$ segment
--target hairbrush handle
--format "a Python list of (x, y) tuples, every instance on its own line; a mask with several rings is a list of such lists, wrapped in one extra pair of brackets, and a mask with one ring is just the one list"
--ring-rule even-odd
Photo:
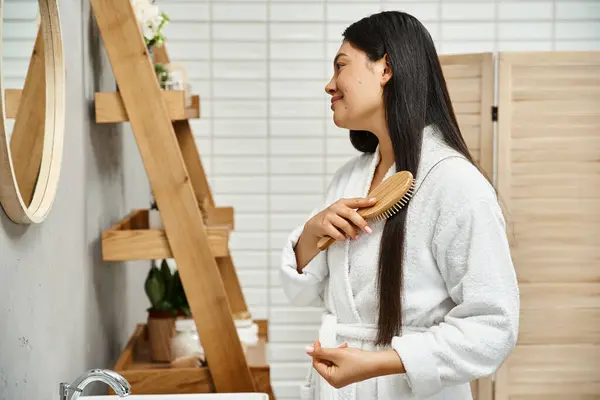
[(324, 236), (318, 241), (317, 246), (321, 251), (325, 250), (332, 245), (335, 241), (335, 239), (329, 236)]

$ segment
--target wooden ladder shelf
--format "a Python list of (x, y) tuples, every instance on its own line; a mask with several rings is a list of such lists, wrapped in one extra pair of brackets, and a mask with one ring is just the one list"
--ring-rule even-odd
[[(161, 230), (148, 229), (148, 210), (137, 210), (102, 234), (103, 258), (109, 261), (169, 258), (175, 259), (209, 367), (173, 369), (140, 363), (139, 367), (148, 372), (120, 370), (133, 362), (136, 340), (144, 337), (144, 326), (139, 326), (114, 368), (133, 384), (143, 382), (143, 393), (169, 393), (165, 386), (176, 382), (179, 393), (215, 391), (235, 393), (246, 392), (264, 392), (274, 399), (270, 383), (270, 371), (266, 361), (267, 321), (257, 321), (261, 331), (259, 345), (244, 353), (234, 322), (235, 317), (250, 317), (228, 246), (229, 233), (233, 226), (233, 209), (216, 207), (196, 145), (188, 118), (199, 118), (199, 99), (194, 96), (191, 107), (185, 108), (183, 92), (166, 92), (160, 89), (156, 75), (130, 2), (125, 0), (91, 0), (92, 9), (119, 88), (119, 93), (95, 93), (96, 122), (101, 123), (128, 121), (131, 125), (165, 229)], [(169, 62), (164, 44), (155, 55), (156, 61)]]

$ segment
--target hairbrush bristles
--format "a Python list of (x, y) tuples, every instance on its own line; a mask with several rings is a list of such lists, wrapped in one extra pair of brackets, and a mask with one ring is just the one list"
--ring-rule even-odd
[(412, 196), (414, 192), (415, 184), (414, 186), (414, 179), (411, 184), (410, 188), (402, 198), (395, 204), (389, 209), (375, 217), (371, 219), (375, 221), (380, 221), (386, 219), (388, 219), (404, 208), (408, 203)]

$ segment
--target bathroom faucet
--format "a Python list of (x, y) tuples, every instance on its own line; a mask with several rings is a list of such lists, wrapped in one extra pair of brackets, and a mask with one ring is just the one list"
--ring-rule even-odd
[(132, 393), (130, 385), (124, 377), (113, 371), (105, 369), (92, 369), (83, 374), (72, 383), (60, 383), (60, 400), (77, 400), (85, 387), (91, 382), (98, 381), (105, 383), (111, 387), (119, 397), (125, 397)]

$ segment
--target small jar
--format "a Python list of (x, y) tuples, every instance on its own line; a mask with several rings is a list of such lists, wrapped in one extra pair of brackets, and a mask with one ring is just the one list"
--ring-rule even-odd
[(179, 319), (175, 321), (176, 333), (171, 340), (171, 356), (173, 361), (179, 358), (190, 357), (197, 357), (203, 360), (204, 358), (204, 351), (200, 341), (199, 335), (196, 328), (195, 321), (192, 319)]

